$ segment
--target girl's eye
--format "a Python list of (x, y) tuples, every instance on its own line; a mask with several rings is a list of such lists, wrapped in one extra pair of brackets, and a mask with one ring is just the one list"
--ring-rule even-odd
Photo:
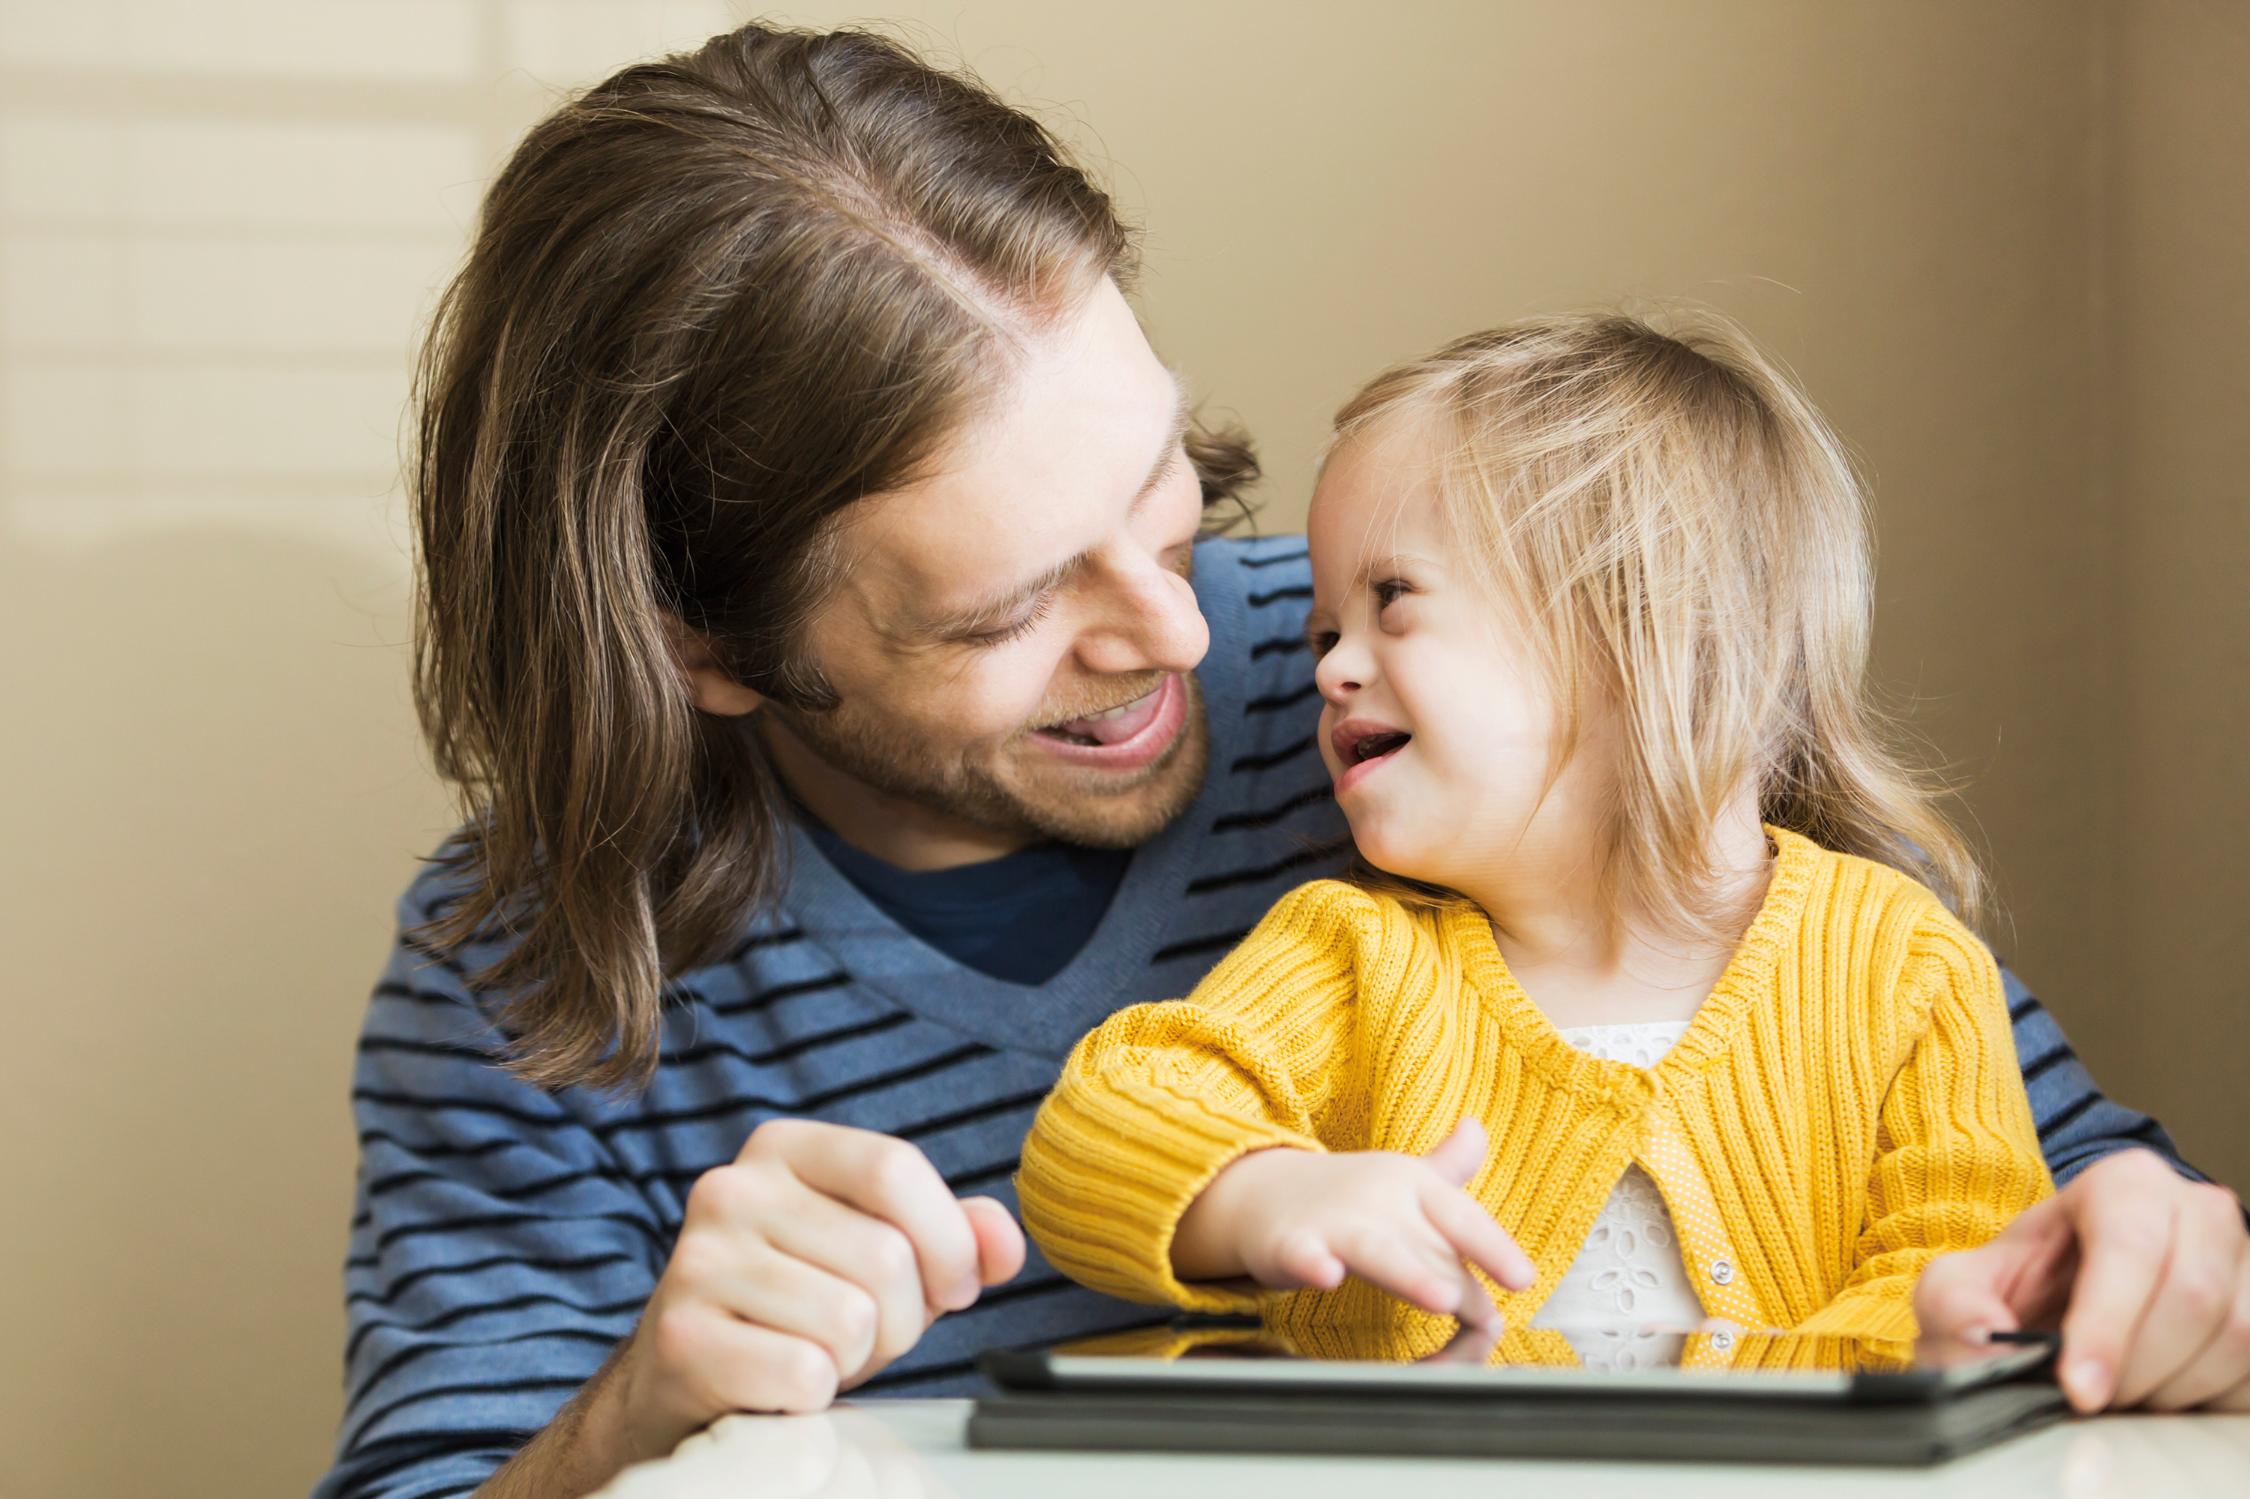
[(1371, 583), (1370, 588), (1379, 613), (1398, 599), (1411, 591), (1408, 585), (1401, 580), (1387, 579)]
[(967, 643), (978, 648), (990, 648), (1011, 642), (1031, 633), (1047, 616), (1051, 609), (1052, 595), (1042, 595), (1021, 618), (1004, 626), (965, 637)]
[(1338, 635), (1333, 631), (1316, 631), (1308, 634), (1307, 642), (1313, 656), (1317, 659), (1323, 656), (1336, 646)]

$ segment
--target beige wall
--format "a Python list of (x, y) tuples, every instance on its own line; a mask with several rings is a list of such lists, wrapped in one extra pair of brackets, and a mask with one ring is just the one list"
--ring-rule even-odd
[(2117, 557), (2122, 811), (2126, 826), (2110, 882), (2120, 919), (2115, 997), (2083, 993), (2085, 1047), (2173, 1125), (2194, 1158), (2250, 1192), (2250, 911), (2250, 527), (2250, 205), (2250, 7), (2217, 0), (2165, 0), (2118, 10), (2109, 31), (2115, 126), (2109, 168), (2111, 358), (2107, 427), (2113, 446), (2112, 525), (2102, 551)]
[[(1149, 229), (1145, 308), (1161, 349), (1265, 439), (1276, 525), (1299, 516), (1325, 414), (1373, 366), (1466, 327), (1538, 308), (1686, 295), (1738, 313), (1790, 360), (1868, 459), (1883, 510), (1882, 671), (1963, 775), (2016, 922), (2001, 943), (2049, 996), (2113, 1090), (2161, 1110), (2195, 1158), (2250, 1184), (2243, 922), (2248, 519), (2238, 464), (2250, 297), (2241, 267), (2250, 129), (2245, 11), (2229, 4), (1404, 4), (1141, 4), (1128, 8), (949, 0), (896, 12), (1085, 139)], [(549, 0), (0, 1), (0, 677), (11, 1079), (0, 1093), (0, 1328), (0, 1493), (290, 1492), (319, 1470), (337, 1405), (339, 1267), (350, 1195), (349, 1048), (397, 891), (448, 815), (419, 757), (404, 686), (405, 543), (393, 469), (412, 326), (460, 248), (484, 176), (556, 89), (725, 26), (733, 6)]]

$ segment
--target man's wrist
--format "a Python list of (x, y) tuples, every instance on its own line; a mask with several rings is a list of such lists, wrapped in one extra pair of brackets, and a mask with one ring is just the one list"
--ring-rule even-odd
[(624, 1363), (633, 1342), (629, 1337), (523, 1449), (476, 1491), (474, 1499), (579, 1499), (600, 1489), (625, 1468), (662, 1452), (642, 1450), (625, 1422), (625, 1388), (630, 1374)]
[(2080, 1185), (2105, 1168), (2113, 1175), (2121, 1164), (2125, 1170), (2145, 1174), (2150, 1179), (2185, 1185), (2192, 1190), (2208, 1189), (2225, 1193), (2233, 1198), (2237, 1214), (2242, 1220), (2246, 1232), (2250, 1232), (2250, 1203), (2244, 1203), (2240, 1193), (2203, 1175), (2173, 1155), (2151, 1146), (2135, 1144), (2108, 1152), (2086, 1163), (2067, 1182), (2057, 1187), (2056, 1196), (2069, 1199), (2074, 1208), (2078, 1199), (2095, 1190), (2092, 1185)]

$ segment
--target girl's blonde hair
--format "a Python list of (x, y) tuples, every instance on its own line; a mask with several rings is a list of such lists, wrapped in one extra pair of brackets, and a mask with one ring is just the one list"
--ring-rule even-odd
[(1689, 935), (1716, 935), (1711, 835), (1729, 797), (1754, 783), (1764, 821), (1913, 874), (1972, 924), (1983, 914), (1983, 883), (1974, 853), (1938, 805), (1944, 789), (1901, 759), (1866, 683), (1873, 583), (1866, 497), (1844, 448), (1817, 412), (1737, 327), (1708, 313), (1680, 319), (1669, 335), (1629, 316), (1598, 314), (1540, 318), (1466, 336), (1378, 376), (1337, 414), (1336, 446), (1398, 416), (1429, 421), (1440, 454), (1439, 503), (1464, 553), (1521, 616), (1555, 691), (1562, 722), (1549, 785), (1577, 746), (1589, 705), (1612, 705), (1618, 725), (1617, 793), (1602, 862), (1612, 911), (1636, 910)]

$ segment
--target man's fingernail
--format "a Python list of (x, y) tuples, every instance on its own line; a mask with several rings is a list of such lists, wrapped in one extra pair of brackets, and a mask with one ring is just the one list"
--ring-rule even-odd
[(957, 1311), (965, 1309), (977, 1302), (982, 1289), (975, 1277), (971, 1276), (956, 1284), (948, 1300), (949, 1309)]
[(2086, 1409), (2098, 1408), (2106, 1399), (2106, 1372), (2098, 1361), (2091, 1359), (2078, 1359), (2067, 1364), (2062, 1373), (2061, 1380), (2066, 1391), (2077, 1405)]
[(1962, 1341), (1972, 1346), (1987, 1346), (1991, 1341), (1993, 1329), (1982, 1326), (1972, 1326), (1961, 1333)]

